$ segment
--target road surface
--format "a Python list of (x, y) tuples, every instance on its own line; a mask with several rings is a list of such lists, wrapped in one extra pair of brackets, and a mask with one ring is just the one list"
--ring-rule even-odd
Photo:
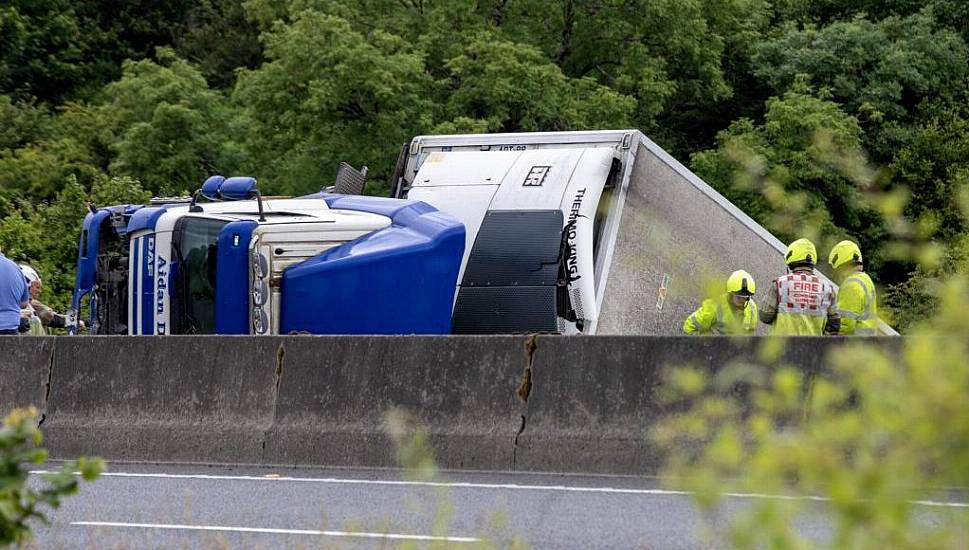
[[(435, 482), (418, 481), (393, 470), (336, 470), (174, 465), (117, 464), (96, 483), (83, 485), (79, 495), (69, 498), (53, 516), (50, 528), (37, 527), (37, 547), (48, 548), (393, 548), (403, 544), (419, 548), (521, 547), (558, 549), (629, 548), (665, 549), (721, 547), (727, 518), (764, 496), (738, 495), (726, 497), (715, 518), (704, 518), (688, 494), (662, 489), (656, 480), (614, 476), (574, 476), (543, 474), (446, 472), (438, 475)], [(798, 532), (819, 542), (831, 535), (823, 501), (804, 501), (808, 511), (799, 518)], [(968, 506), (956, 502), (926, 503), (926, 510)]]

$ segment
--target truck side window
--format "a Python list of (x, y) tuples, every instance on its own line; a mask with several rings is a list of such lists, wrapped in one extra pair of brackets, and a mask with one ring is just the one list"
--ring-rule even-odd
[(217, 242), (221, 228), (228, 222), (221, 220), (193, 217), (184, 217), (177, 222), (173, 234), (173, 257), (178, 263), (177, 276), (173, 282), (176, 288), (172, 291), (172, 334), (213, 334), (215, 330), (216, 279), (218, 250)]

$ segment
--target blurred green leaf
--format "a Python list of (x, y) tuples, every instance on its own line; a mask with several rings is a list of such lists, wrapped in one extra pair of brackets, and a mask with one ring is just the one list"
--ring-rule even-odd
[(85, 481), (94, 481), (103, 469), (105, 464), (99, 459), (80, 458), (77, 462), (67, 462), (55, 473), (42, 475), (46, 484), (39, 487), (35, 484), (27, 485), (28, 473), (23, 465), (32, 463), (39, 464), (47, 459), (47, 451), (36, 446), (40, 443), (40, 430), (35, 426), (39, 413), (34, 407), (24, 409), (15, 409), (6, 416), (0, 434), (0, 545), (14, 544), (20, 546), (32, 539), (30, 522), (39, 522), (46, 525), (50, 523), (42, 507), (58, 508), (63, 498), (77, 493), (79, 484), (74, 472), (80, 470)]

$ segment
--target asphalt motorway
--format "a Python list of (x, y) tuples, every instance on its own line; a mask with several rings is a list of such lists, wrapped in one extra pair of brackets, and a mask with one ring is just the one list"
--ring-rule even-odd
[[(661, 489), (657, 480), (614, 476), (571, 476), (546, 474), (443, 472), (428, 483), (397, 471), (292, 469), (212, 466), (113, 464), (110, 472), (69, 499), (51, 517), (51, 527), (36, 526), (36, 548), (298, 548), (488, 548), (706, 548), (727, 546), (722, 538), (729, 519), (764, 495), (727, 496), (713, 518), (700, 513), (691, 495)], [(824, 502), (804, 501), (807, 510), (797, 519), (797, 532), (819, 543), (830, 537), (830, 523), (824, 515)], [(928, 502), (925, 508), (943, 511), (966, 505)], [(36, 472), (30, 483), (41, 483)]]

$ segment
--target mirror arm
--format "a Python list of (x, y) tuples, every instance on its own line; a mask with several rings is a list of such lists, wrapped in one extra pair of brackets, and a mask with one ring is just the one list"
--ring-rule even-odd
[(201, 196), (201, 189), (194, 192), (189, 206), (189, 212), (194, 213), (198, 213), (203, 212), (202, 207), (197, 205), (198, 198)]
[(263, 204), (261, 194), (257, 188), (255, 191), (255, 197), (257, 201), (259, 214), (259, 222), (265, 222), (266, 220), (263, 208)]

